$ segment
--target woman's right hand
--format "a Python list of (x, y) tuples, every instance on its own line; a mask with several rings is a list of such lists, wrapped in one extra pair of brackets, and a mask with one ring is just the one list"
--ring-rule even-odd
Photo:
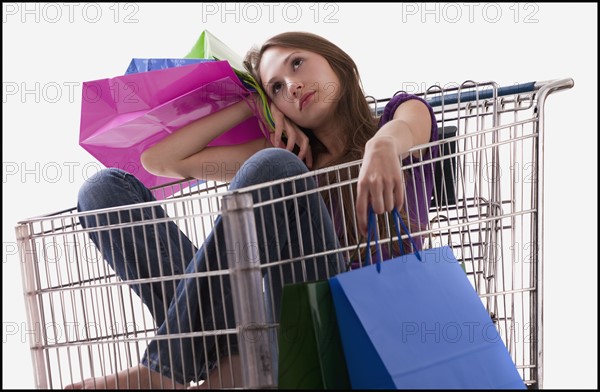
[[(298, 157), (305, 162), (308, 168), (312, 170), (313, 161), (311, 149), (309, 143), (309, 138), (297, 125), (290, 120), (272, 103), (271, 106), (271, 112), (275, 125), (275, 131), (271, 133), (270, 142), (275, 147), (284, 148), (292, 152), (297, 144), (299, 148)], [(287, 139), (286, 144), (282, 140), (282, 135), (285, 135)]]

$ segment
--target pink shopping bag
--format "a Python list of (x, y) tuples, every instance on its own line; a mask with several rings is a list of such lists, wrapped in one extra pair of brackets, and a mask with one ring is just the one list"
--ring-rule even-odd
[[(158, 177), (146, 171), (140, 163), (140, 156), (143, 151), (170, 134), (194, 121), (239, 102), (250, 95), (251, 91), (243, 85), (227, 61), (211, 61), (159, 70), (129, 74), (112, 78), (84, 82), (82, 89), (82, 102), (79, 144), (92, 155), (107, 167), (116, 167), (130, 172), (149, 188), (158, 186), (177, 180), (172, 178)], [(229, 145), (242, 143), (268, 136), (262, 132), (257, 116), (253, 116), (213, 141), (210, 145)], [(168, 197), (164, 192), (160, 197)]]

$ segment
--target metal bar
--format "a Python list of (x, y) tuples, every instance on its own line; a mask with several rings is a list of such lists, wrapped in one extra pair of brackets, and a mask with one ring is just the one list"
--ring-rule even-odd
[(34, 366), (34, 385), (39, 389), (48, 389), (48, 376), (46, 372), (46, 365), (44, 357), (44, 350), (36, 342), (41, 341), (41, 337), (42, 323), (39, 317), (41, 311), (38, 305), (38, 298), (35, 294), (36, 290), (36, 285), (35, 278), (37, 274), (33, 271), (37, 266), (36, 254), (33, 249), (29, 225), (23, 224), (15, 228), (18, 245), (20, 252), (20, 258), (25, 299), (28, 326), (34, 329), (35, 333), (35, 338), (30, 343), (31, 353)]
[(244, 388), (258, 389), (273, 388), (272, 364), (268, 333), (267, 317), (265, 308), (255, 220), (252, 205), (252, 195), (248, 193), (234, 193), (223, 198), (222, 210), (223, 222), (231, 281), (234, 310), (238, 332), (238, 338), (240, 361), (243, 365), (242, 370)]
[[(444, 94), (427, 100), (430, 106), (435, 107), (445, 105), (451, 105), (459, 103), (464, 103), (503, 96), (520, 94), (532, 92), (539, 88), (539, 83), (533, 82), (518, 84), (511, 86), (506, 86), (497, 88), (485, 89), (479, 89), (475, 91), (464, 91), (457, 93)], [(374, 102), (377, 115), (382, 115), (385, 105), (378, 106), (379, 104), (390, 100), (388, 97), (387, 99), (377, 100)], [(473, 88), (487, 84), (485, 83), (472, 84), (472, 86), (466, 86), (464, 82), (458, 89), (467, 88)], [(426, 94), (420, 93), (415, 95), (420, 96)]]
[(536, 228), (536, 235), (537, 245), (534, 252), (535, 262), (531, 264), (536, 268), (535, 273), (537, 292), (535, 295), (535, 305), (532, 309), (533, 315), (532, 320), (536, 321), (536, 330), (532, 345), (532, 351), (535, 351), (536, 360), (537, 365), (534, 370), (538, 388), (542, 390), (543, 386), (544, 360), (543, 355), (543, 291), (544, 287), (543, 282), (543, 269), (544, 221), (544, 173), (543, 156), (545, 138), (544, 129), (545, 107), (545, 101), (549, 94), (553, 92), (571, 88), (575, 85), (572, 78), (550, 81), (540, 86), (538, 98), (538, 145), (536, 151), (537, 155), (535, 171), (537, 176), (535, 182), (538, 208), (540, 212), (538, 214)]
[(487, 89), (472, 91), (466, 91), (458, 93), (445, 95), (432, 98), (427, 102), (433, 107), (438, 106), (442, 104), (442, 102), (447, 105), (454, 104), (461, 101), (462, 103), (492, 98), (496, 98), (502, 96), (526, 93), (529, 92), (534, 91), (535, 87), (535, 82), (528, 82), (530, 83), (519, 84), (512, 86), (507, 86), (503, 87)]

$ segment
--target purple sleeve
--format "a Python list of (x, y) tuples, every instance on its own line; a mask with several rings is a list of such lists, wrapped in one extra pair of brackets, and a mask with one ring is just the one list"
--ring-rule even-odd
[[(402, 93), (393, 97), (386, 105), (383, 113), (379, 121), (379, 129), (385, 124), (392, 119), (398, 107), (403, 103), (412, 99), (418, 100), (424, 103), (427, 107), (430, 113), (432, 124), (431, 134), (429, 142), (433, 142), (438, 140), (438, 133), (437, 120), (431, 106), (423, 99), (415, 95)], [(429, 149), (423, 157), (423, 160), (428, 160), (438, 156), (438, 150), (436, 145), (434, 148)], [(415, 158), (406, 157), (403, 162), (408, 164), (415, 161)]]

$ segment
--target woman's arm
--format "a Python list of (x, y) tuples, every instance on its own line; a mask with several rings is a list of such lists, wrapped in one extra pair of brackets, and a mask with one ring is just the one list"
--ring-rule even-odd
[(410, 149), (415, 146), (426, 143), (430, 140), (432, 125), (431, 115), (427, 106), (422, 102), (416, 99), (412, 99), (400, 105), (396, 110), (392, 119), (385, 124), (366, 144), (362, 167), (359, 174), (356, 207), (359, 230), (366, 236), (367, 230), (368, 206), (370, 202), (375, 213), (380, 214), (386, 211), (390, 211), (395, 207), (400, 209), (404, 202), (404, 187), (401, 160), (407, 156)]
[(261, 138), (247, 143), (229, 146), (206, 146), (216, 138), (253, 115), (251, 110), (246, 102), (242, 101), (227, 108), (196, 121), (184, 127), (165, 138), (142, 153), (141, 161), (144, 168), (155, 175), (179, 178), (196, 178), (204, 180), (230, 181), (244, 161), (261, 149), (271, 146), (269, 140)]

